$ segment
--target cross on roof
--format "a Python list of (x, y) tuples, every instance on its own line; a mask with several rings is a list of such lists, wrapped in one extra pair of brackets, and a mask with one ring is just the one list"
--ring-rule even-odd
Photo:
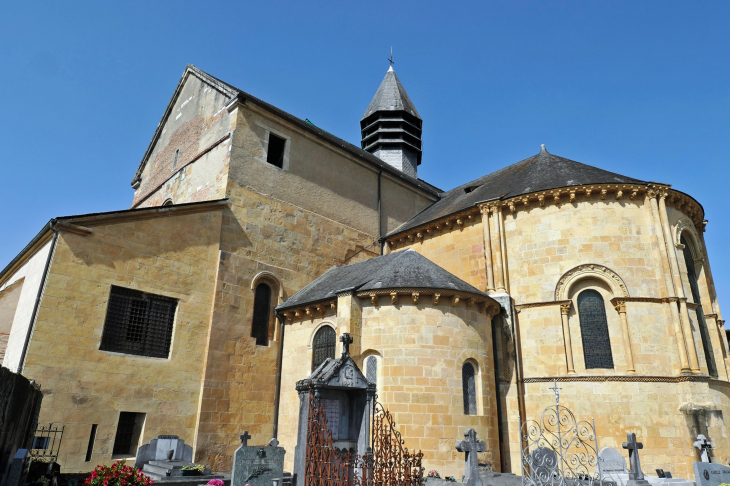
[(391, 45), (391, 50), (390, 57), (388, 59), (391, 66), (392, 67), (394, 63), (393, 58), (393, 49)]
[(241, 445), (243, 446), (247, 446), (247, 442), (252, 436), (248, 434), (248, 432), (246, 429), (239, 437), (241, 440)]
[(349, 355), (349, 345), (353, 343), (353, 339), (349, 333), (342, 333), (340, 340), (341, 341), (343, 345), (342, 352), (342, 357), (348, 357)]
[(644, 476), (642, 471), (638, 451), (643, 448), (643, 443), (637, 442), (635, 433), (627, 433), (627, 441), (622, 444), (622, 448), (629, 450), (629, 458), (630, 466), (629, 479), (634, 480), (643, 480)]

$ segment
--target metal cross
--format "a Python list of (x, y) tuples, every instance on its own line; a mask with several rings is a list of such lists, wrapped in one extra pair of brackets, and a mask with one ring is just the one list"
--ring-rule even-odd
[(342, 357), (348, 357), (349, 355), (349, 345), (353, 343), (353, 339), (349, 333), (343, 333), (340, 338), (340, 342), (341, 341), (343, 345), (342, 352)]
[(393, 58), (393, 49), (391, 45), (391, 53), (389, 58), (388, 59), (391, 66), (391, 68), (394, 63)]
[(638, 450), (643, 449), (643, 444), (636, 441), (636, 433), (627, 433), (627, 441), (622, 444), (622, 448), (629, 450), (629, 460), (630, 466), (629, 479), (634, 480), (643, 480), (644, 478), (640, 463)]
[(243, 446), (247, 446), (247, 442), (252, 436), (248, 434), (248, 432), (246, 429), (239, 437), (241, 440), (241, 445)]
[(556, 406), (559, 406), (559, 393), (562, 388), (557, 387), (557, 382), (555, 378), (554, 381), (554, 386), (548, 389), (554, 390), (556, 401)]

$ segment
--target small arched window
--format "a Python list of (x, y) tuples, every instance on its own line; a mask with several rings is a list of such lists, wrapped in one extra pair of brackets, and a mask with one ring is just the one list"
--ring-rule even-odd
[(368, 381), (374, 384), (377, 384), (377, 367), (378, 365), (376, 356), (369, 356), (366, 361), (366, 377)]
[(251, 337), (256, 338), (256, 344), (262, 346), (268, 345), (268, 331), (270, 315), (271, 289), (266, 283), (261, 283), (256, 287), (254, 301), (254, 308), (252, 324)]
[(476, 396), (475, 369), (471, 363), (467, 362), (462, 365), (462, 381), (463, 395), (464, 413), (467, 415), (477, 415), (477, 410)]
[(605, 306), (603, 298), (597, 290), (588, 289), (581, 292), (578, 296), (578, 310), (585, 363), (585, 369), (614, 369)]
[(336, 334), (334, 329), (328, 326), (324, 326), (316, 332), (313, 342), (313, 348), (312, 371), (316, 370), (327, 358), (334, 358), (335, 356)]
[(701, 303), (701, 297), (699, 289), (697, 273), (694, 263), (693, 254), (685, 237), (682, 235), (680, 241), (684, 245), (683, 254), (688, 278), (691, 290), (693, 302), (699, 306), (696, 309), (696, 315), (699, 327), (704, 353), (709, 374), (714, 377), (718, 376), (717, 368), (709, 332), (704, 316), (704, 312)]
[(173, 205), (173, 200), (170, 198), (168, 198), (163, 202), (162, 206), (169, 206)]

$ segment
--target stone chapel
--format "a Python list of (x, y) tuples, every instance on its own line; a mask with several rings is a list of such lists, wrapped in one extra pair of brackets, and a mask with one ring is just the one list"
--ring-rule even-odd
[(340, 334), (352, 335), (350, 355), (377, 390), (378, 400), (393, 413), (407, 448), (423, 450), (425, 468), (460, 477), (464, 461), (453, 445), (469, 427), (488, 447), (483, 457), (497, 470), (520, 473), (519, 419), (533, 418), (556, 399), (550, 389), (555, 379), (561, 389), (561, 403), (583, 419), (594, 419), (601, 446), (619, 447), (627, 432), (635, 432), (643, 444), (644, 469), (664, 468), (678, 477), (692, 478), (693, 442), (700, 432), (713, 441), (712, 460), (725, 463), (730, 455), (730, 383), (728, 345), (703, 236), (707, 222), (699, 201), (667, 184), (635, 179), (552, 154), (543, 145), (538, 153), (446, 192), (418, 178), (423, 121), (391, 66), (361, 120), (362, 141), (358, 147), (189, 65), (185, 70), (131, 182), (135, 191), (130, 209), (53, 218), (0, 273), (0, 358), (4, 366), (40, 383), (44, 394), (40, 421), (66, 426), (58, 462), (66, 472), (90, 471), (97, 464), (135, 455), (138, 446), (161, 434), (175, 434), (193, 446), (194, 460), (218, 471), (229, 470), (240, 432), (248, 429), (253, 444), (265, 444), (274, 436), (287, 451), (286, 467), (291, 470), (296, 441), (298, 400), (295, 384), (341, 350)]

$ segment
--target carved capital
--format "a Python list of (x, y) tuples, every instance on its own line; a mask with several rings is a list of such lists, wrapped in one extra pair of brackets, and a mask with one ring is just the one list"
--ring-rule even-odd
[(659, 192), (657, 189), (653, 188), (649, 188), (647, 191), (647, 193), (648, 197), (653, 198), (657, 197)]
[(626, 313), (627, 310), (625, 301), (617, 300), (613, 300), (612, 303), (615, 309), (619, 314), (624, 313)]
[(486, 205), (479, 205), (479, 210), (482, 215), (487, 215), (491, 212), (489, 207)]
[(566, 302), (568, 303), (564, 303), (560, 304), (561, 314), (564, 315), (568, 315), (570, 311), (572, 304), (572, 302)]

